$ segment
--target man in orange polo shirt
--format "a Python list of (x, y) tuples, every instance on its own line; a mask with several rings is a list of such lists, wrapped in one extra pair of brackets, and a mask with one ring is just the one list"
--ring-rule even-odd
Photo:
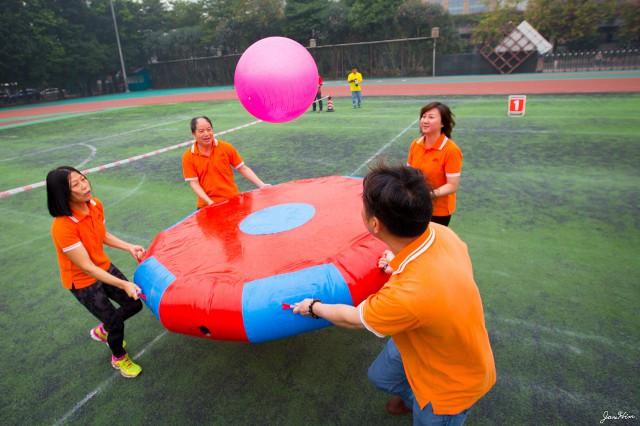
[(365, 328), (379, 337), (391, 336), (383, 350), (369, 369), (369, 378), (379, 388), (396, 396), (387, 405), (387, 410), (394, 415), (412, 411), (414, 424), (425, 425), (440, 424), (461, 425), (465, 420), (470, 408), (493, 387), (496, 380), (495, 366), (484, 319), (481, 297), (473, 276), (472, 266), (465, 243), (449, 228), (429, 221), (432, 213), (430, 190), (421, 172), (413, 168), (379, 166), (364, 177), (363, 218), (369, 231), (388, 245), (395, 256), (387, 266), (383, 260), (382, 266), (392, 274), (388, 282), (376, 293), (370, 296), (357, 307), (340, 304), (327, 304), (315, 299), (305, 299), (296, 305), (294, 313), (327, 319), (336, 325), (348, 328)]
[(233, 174), (233, 168), (259, 188), (267, 186), (249, 167), (245, 165), (242, 158), (236, 149), (230, 143), (214, 138), (211, 120), (207, 116), (202, 116), (191, 119), (191, 130), (195, 140), (192, 146), (184, 152), (182, 159), (183, 176), (197, 196), (197, 209), (201, 208), (214, 203), (223, 201), (233, 197), (239, 193)]

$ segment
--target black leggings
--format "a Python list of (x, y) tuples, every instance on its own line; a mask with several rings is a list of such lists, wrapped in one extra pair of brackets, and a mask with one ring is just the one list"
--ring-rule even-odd
[(432, 222), (440, 224), (446, 226), (448, 226), (450, 222), (452, 216), (450, 215), (448, 216), (432, 216), (431, 221)]
[[(78, 289), (71, 288), (71, 291), (78, 301), (97, 318), (104, 323), (104, 327), (108, 334), (108, 344), (114, 356), (119, 357), (123, 356), (126, 352), (123, 347), (124, 331), (124, 321), (139, 312), (142, 308), (142, 304), (140, 300), (135, 300), (129, 297), (124, 290), (98, 281), (86, 288)], [(107, 272), (116, 277), (128, 281), (125, 275), (116, 267), (112, 264)], [(109, 299), (111, 299), (118, 303), (120, 307), (116, 309)]]

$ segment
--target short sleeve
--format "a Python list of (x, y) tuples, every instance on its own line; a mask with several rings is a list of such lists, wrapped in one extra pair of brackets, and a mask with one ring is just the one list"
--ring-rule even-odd
[(52, 238), (55, 246), (65, 253), (81, 246), (82, 244), (81, 240), (76, 228), (67, 217), (60, 217), (55, 219), (52, 228)]
[(413, 153), (414, 149), (415, 141), (412, 141), (412, 142), (409, 149), (407, 159), (407, 163), (406, 165), (410, 167), (414, 167), (413, 162)]
[(450, 151), (446, 157), (444, 167), (445, 173), (447, 177), (457, 177), (461, 176), (461, 174), (463, 159), (462, 153), (460, 149), (456, 147), (456, 149)]
[(228, 144), (228, 151), (229, 159), (230, 163), (234, 169), (237, 169), (244, 165), (243, 159), (237, 150), (230, 144)]
[(381, 290), (370, 296), (359, 305), (360, 318), (364, 326), (370, 331), (380, 337), (390, 336), (419, 326), (419, 320), (412, 312), (407, 302), (402, 299), (398, 290), (386, 284)]
[(198, 178), (193, 161), (189, 152), (190, 151), (186, 151), (183, 155), (182, 160), (182, 166), (183, 176), (186, 181), (197, 180)]

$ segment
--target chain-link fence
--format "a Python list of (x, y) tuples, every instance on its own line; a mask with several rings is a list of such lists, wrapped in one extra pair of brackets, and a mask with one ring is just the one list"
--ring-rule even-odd
[(237, 54), (215, 57), (195, 58), (153, 63), (149, 65), (149, 70), (154, 88), (158, 89), (165, 88), (192, 87), (209, 86), (232, 85), (236, 65), (241, 55)]
[(371, 78), (432, 75), (433, 51), (433, 39), (429, 37), (418, 37), (416, 38), (378, 41), (320, 46), (313, 48), (309, 48), (310, 53), (314, 56), (320, 72), (325, 78), (334, 79), (343, 79), (355, 65), (365, 75)]
[[(357, 66), (362, 73), (368, 78), (431, 76), (433, 63), (433, 40), (429, 37), (331, 45), (307, 48), (317, 63), (320, 74), (326, 79), (340, 80), (345, 78), (353, 66)], [(154, 88), (165, 88), (232, 85), (236, 65), (241, 55), (235, 54), (215, 57), (195, 58), (154, 63), (149, 65)], [(512, 72), (563, 72), (640, 69), (640, 49), (635, 49), (574, 52), (551, 54), (540, 57), (534, 54)], [(436, 75), (492, 74), (497, 72), (490, 64), (477, 53), (436, 55)]]
[[(433, 46), (431, 37), (418, 37), (420, 38), (390, 40), (309, 47), (309, 51), (316, 61), (320, 74), (326, 79), (344, 79), (353, 66), (357, 66), (361, 72), (369, 78), (379, 77), (420, 76), (432, 74)], [(235, 67), (241, 55), (237, 54), (216, 57), (194, 58), (154, 63), (149, 65), (154, 88), (187, 87), (221, 85), (232, 85)]]
[(618, 50), (609, 50), (583, 51), (548, 54), (543, 57), (543, 72), (566, 72), (587, 71), (610, 70), (619, 70), (640, 69), (640, 49), (622, 49)]

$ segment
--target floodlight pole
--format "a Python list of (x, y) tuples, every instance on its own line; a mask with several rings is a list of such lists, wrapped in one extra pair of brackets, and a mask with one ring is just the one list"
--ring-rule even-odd
[(433, 40), (433, 44), (432, 63), (432, 77), (435, 77), (436, 73), (436, 43), (437, 39), (439, 36), (439, 27), (432, 27), (431, 32), (431, 36)]
[(109, 0), (115, 32), (120, 61), (124, 84), (125, 92), (129, 94), (129, 90), (127, 80), (127, 76), (122, 52), (116, 18), (113, 4), (113, 0)]
[(434, 38), (433, 41), (433, 45), (432, 64), (432, 77), (435, 77), (435, 71), (436, 53), (436, 38)]

